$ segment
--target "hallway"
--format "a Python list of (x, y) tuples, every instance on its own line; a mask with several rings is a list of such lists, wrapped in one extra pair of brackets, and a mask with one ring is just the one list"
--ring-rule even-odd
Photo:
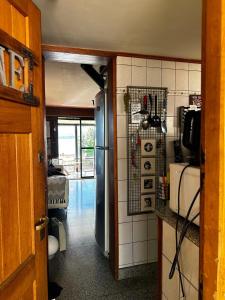
[(67, 232), (67, 251), (64, 253), (58, 253), (56, 257), (50, 262), (49, 266), (50, 280), (58, 283), (63, 289), (59, 298), (56, 298), (61, 300), (68, 299), (140, 299), (156, 299), (156, 276), (150, 287), (149, 274), (144, 274), (140, 277), (121, 280), (116, 282), (113, 278), (110, 271), (107, 259), (101, 254), (95, 241), (94, 233), (95, 199), (95, 179), (89, 179), (85, 180), (70, 180), (70, 196), (69, 205), (67, 213), (67, 220), (65, 214), (57, 212), (59, 218), (64, 220), (65, 227)]

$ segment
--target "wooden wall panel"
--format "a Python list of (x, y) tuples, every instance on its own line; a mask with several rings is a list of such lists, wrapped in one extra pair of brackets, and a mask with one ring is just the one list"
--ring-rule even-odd
[(0, 22), (0, 28), (9, 34), (13, 33), (12, 32), (12, 27), (11, 18), (9, 17), (11, 14), (11, 6), (7, 0), (0, 0), (0, 12), (4, 12), (3, 11), (6, 13), (1, 13)]
[(27, 33), (26, 26), (26, 17), (23, 16), (17, 9), (12, 6), (11, 10), (12, 12), (12, 36), (18, 40), (20, 42), (25, 45), (26, 45), (26, 37)]
[(16, 160), (16, 140), (15, 135), (2, 134), (0, 137), (0, 178), (4, 178), (7, 180), (0, 180), (0, 189), (1, 223), (2, 245), (2, 252), (4, 264), (3, 269), (3, 280), (7, 278), (11, 273), (17, 269), (20, 263), (20, 248), (19, 233), (18, 206), (17, 183)]
[[(35, 300), (33, 299), (41, 300), (45, 300), (48, 298), (37, 298), (35, 295), (34, 289), (36, 281), (35, 280), (34, 258), (35, 257), (33, 257), (29, 259), (25, 265), (21, 266), (17, 273), (17, 276), (13, 277), (11, 280), (11, 284), (9, 285), (5, 284), (5, 288), (1, 288), (0, 291), (0, 299), (3, 300), (20, 300), (24, 299)], [(31, 293), (29, 298), (29, 293)], [(23, 278), (23, 280), (20, 279)]]
[(4, 101), (0, 99), (0, 120), (1, 118), (0, 127), (0, 132), (15, 132), (19, 133), (26, 132), (31, 132), (31, 117), (30, 112), (31, 108), (28, 106), (19, 106), (15, 103), (9, 102)]
[(20, 257), (21, 263), (31, 255), (34, 251), (34, 229), (33, 224), (34, 224), (32, 211), (33, 207), (33, 195), (31, 191), (31, 163), (30, 159), (31, 145), (31, 136), (28, 134), (21, 134), (16, 136), (17, 146), (17, 161), (18, 183), (18, 193), (19, 203), (20, 235)]

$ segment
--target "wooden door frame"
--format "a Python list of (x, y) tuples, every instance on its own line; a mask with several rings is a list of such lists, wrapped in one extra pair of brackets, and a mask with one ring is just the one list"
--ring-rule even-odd
[(225, 139), (225, 61), (225, 42), (224, 38), (225, 32), (225, 1), (221, 0), (204, 0), (203, 2), (202, 63), (202, 92), (203, 104), (202, 133), (202, 148), (205, 155), (205, 161), (202, 166), (202, 179), (203, 187), (201, 195), (200, 260), (200, 299), (219, 299), (225, 299), (225, 201), (225, 191), (224, 187), (225, 171), (225, 149), (224, 145)]
[[(67, 47), (46, 45), (42, 45), (42, 51), (46, 61), (50, 60), (52, 61), (74, 63), (83, 63), (85, 59), (87, 64), (88, 63), (92, 64), (97, 63), (104, 63), (108, 60), (109, 71), (108, 69), (110, 79), (108, 91), (107, 96), (109, 100), (108, 111), (110, 123), (114, 125), (109, 127), (109, 141), (111, 141), (112, 154), (109, 158), (109, 165), (112, 166), (112, 171), (109, 175), (109, 189), (112, 189), (108, 191), (114, 197), (110, 197), (110, 204), (109, 202), (110, 210), (109, 222), (110, 234), (110, 245), (109, 245), (111, 252), (109, 257), (111, 270), (113, 275), (115, 279), (118, 279), (118, 207), (117, 178), (117, 150), (116, 117), (116, 55), (108, 52), (97, 50), (88, 49), (84, 51), (84, 49), (72, 48)], [(73, 114), (74, 108), (67, 107), (68, 114), (72, 114), (69, 111), (70, 109)], [(74, 56), (70, 56), (71, 53)]]

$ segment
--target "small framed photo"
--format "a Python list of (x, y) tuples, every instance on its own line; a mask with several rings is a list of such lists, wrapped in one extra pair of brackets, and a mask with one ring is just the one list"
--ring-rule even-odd
[(155, 174), (155, 158), (153, 157), (150, 157), (146, 158), (141, 158), (141, 173), (142, 175), (146, 175)]
[(147, 195), (142, 195), (141, 198), (141, 209), (142, 213), (144, 211), (154, 211), (155, 209), (155, 194), (149, 194)]
[(141, 179), (141, 192), (142, 194), (147, 193), (154, 193), (155, 191), (155, 176), (142, 176)]
[(155, 156), (156, 154), (156, 140), (154, 139), (144, 139), (142, 140), (141, 141), (141, 156)]

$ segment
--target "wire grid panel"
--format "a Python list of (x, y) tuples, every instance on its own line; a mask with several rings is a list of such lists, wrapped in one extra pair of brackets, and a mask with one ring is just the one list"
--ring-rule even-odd
[[(127, 118), (127, 134), (128, 174), (128, 215), (132, 215), (144, 213), (148, 212), (142, 210), (141, 203), (141, 199), (145, 196), (150, 195), (155, 197), (155, 205), (156, 207), (160, 196), (159, 180), (159, 176), (166, 176), (166, 134), (162, 133), (161, 127), (154, 127), (150, 126), (145, 130), (140, 126), (142, 121), (146, 116), (139, 113), (134, 115), (134, 113), (144, 108), (144, 103), (143, 99), (147, 97), (147, 111), (151, 113), (152, 118), (155, 114), (155, 96), (157, 96), (157, 115), (160, 117), (161, 121), (166, 120), (167, 104), (167, 88), (149, 87), (127, 86), (127, 92), (129, 96), (129, 106)], [(143, 164), (145, 156), (143, 154), (143, 148), (141, 151), (141, 141), (150, 139), (155, 142), (155, 151), (151, 158), (146, 156), (155, 163), (155, 167), (152, 173), (147, 174), (145, 171), (143, 174)], [(150, 192), (143, 191), (143, 180), (150, 178), (155, 182), (155, 188)], [(150, 94), (153, 100), (152, 103), (152, 111), (150, 103), (149, 96)]]

